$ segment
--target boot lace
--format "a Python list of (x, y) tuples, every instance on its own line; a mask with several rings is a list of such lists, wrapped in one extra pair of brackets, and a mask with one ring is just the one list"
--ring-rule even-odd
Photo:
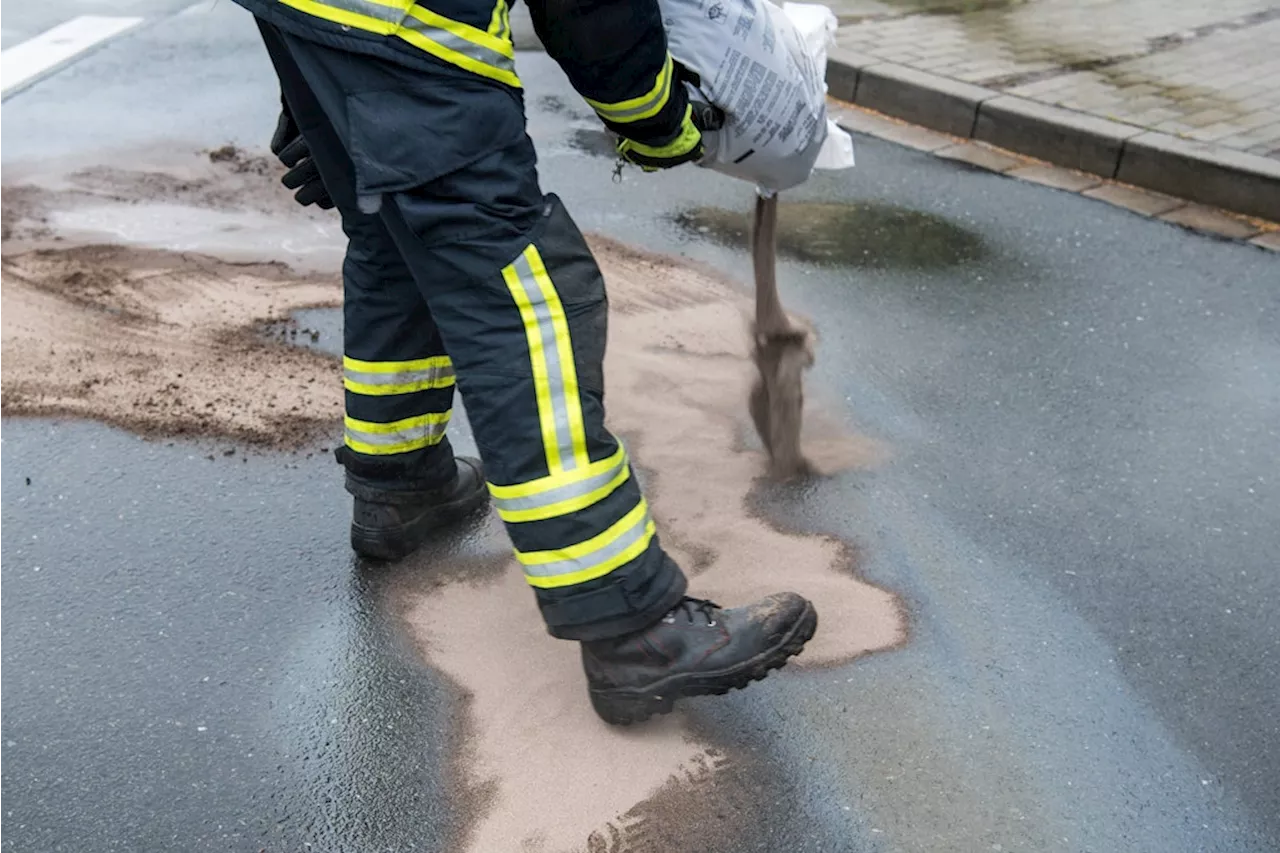
[(709, 600), (685, 597), (671, 610), (666, 615), (662, 621), (672, 625), (676, 620), (677, 614), (683, 613), (690, 623), (695, 622), (700, 613), (709, 628), (717, 625), (716, 614), (721, 608), (716, 604)]

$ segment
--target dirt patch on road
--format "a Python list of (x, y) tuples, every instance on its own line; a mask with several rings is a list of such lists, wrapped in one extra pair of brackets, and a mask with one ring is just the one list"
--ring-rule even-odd
[(341, 289), (334, 279), (302, 279), (277, 264), (229, 264), (210, 257), (108, 246), (88, 246), (62, 250), (4, 251), (2, 332), (3, 384), (0, 407), (5, 415), (89, 417), (151, 436), (229, 437), (262, 447), (295, 448), (333, 431), (342, 414), (341, 379), (335, 358), (266, 340), (257, 332), (260, 324), (283, 318), (297, 308), (337, 304)]
[(68, 175), (66, 191), (127, 203), (177, 202), (215, 209), (249, 209), (267, 212), (289, 212), (287, 205), (294, 203), (287, 191), (275, 181), (284, 172), (279, 163), (251, 155), (231, 144), (205, 153), (207, 161), (199, 160), (182, 169), (170, 171), (137, 170), (98, 165), (82, 168)]

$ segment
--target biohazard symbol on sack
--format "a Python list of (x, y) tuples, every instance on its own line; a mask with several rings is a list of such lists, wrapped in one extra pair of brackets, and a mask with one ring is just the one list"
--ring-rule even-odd
[(716, 21), (725, 20), (727, 15), (723, 5), (717, 2), (708, 7), (706, 14), (709, 20)]

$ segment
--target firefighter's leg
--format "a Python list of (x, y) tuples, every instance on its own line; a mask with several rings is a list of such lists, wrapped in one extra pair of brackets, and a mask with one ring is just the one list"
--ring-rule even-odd
[[(387, 216), (414, 269), (451, 270), (450, 275), (434, 279), (429, 298), (454, 358), (496, 506), (552, 635), (575, 639), (593, 639), (636, 631), (658, 620), (683, 597), (686, 578), (664, 550), (624, 445), (604, 426), (603, 360), (607, 325), (607, 303), (602, 276), (581, 234), (556, 197), (540, 198), (532, 228), (482, 273), (461, 274), (458, 265), (476, 262), (488, 252), (472, 244), (453, 253), (418, 237), (438, 203), (413, 193), (398, 194)], [(533, 171), (532, 150), (499, 152), (492, 160), (495, 169)]]
[(363, 208), (379, 210), (431, 309), (454, 365), (497, 506), (551, 634), (580, 641), (592, 706), (609, 723), (626, 723), (668, 710), (678, 697), (726, 692), (761, 677), (800, 651), (816, 627), (816, 611), (803, 597), (784, 592), (735, 610), (685, 596), (686, 578), (663, 549), (626, 450), (606, 427), (602, 375), (607, 309), (603, 278), (584, 239), (556, 197), (541, 194), (518, 93), (453, 70), (413, 71), (301, 41), (290, 48), (320, 100), (357, 166), (357, 188)]
[(534, 150), (526, 135), (520, 94), (459, 71), (432, 75), (316, 45), (285, 34), (289, 49), (358, 170), (355, 181), (364, 209), (378, 206), (437, 323), (452, 361), (496, 505), (552, 635), (585, 640), (633, 632), (657, 621), (681, 600), (687, 584), (683, 573), (664, 551), (624, 447), (604, 426), (603, 371), (607, 308), (603, 278), (581, 234), (555, 197), (541, 194)]
[(377, 215), (357, 214), (343, 219), (350, 242), (344, 266), (344, 341), (343, 378), (345, 393), (344, 445), (337, 456), (346, 468), (346, 486), (353, 496), (351, 547), (362, 556), (393, 560), (408, 555), (437, 530), (486, 504), (488, 496), (478, 460), (455, 456), (445, 433), (451, 414), (455, 382), (454, 369), (432, 317)]
[(347, 470), (347, 487), (354, 497), (351, 542), (358, 554), (394, 560), (408, 554), (436, 529), (487, 503), (487, 495), (478, 460), (455, 458), (446, 434), (454, 398), (454, 369), (426, 303), (379, 215), (360, 212), (356, 202), (353, 164), (274, 28), (260, 27), (288, 103), (339, 213), (348, 244), (343, 266), (344, 300), (343, 382), (345, 391), (344, 445), (336, 454)]

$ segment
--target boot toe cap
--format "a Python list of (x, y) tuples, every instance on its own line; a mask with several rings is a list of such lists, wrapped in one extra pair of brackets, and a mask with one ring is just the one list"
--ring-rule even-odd
[(793, 631), (798, 623), (812, 616), (816, 621), (816, 613), (811, 602), (798, 594), (791, 592), (780, 592), (765, 597), (749, 605), (745, 609), (750, 620), (761, 626), (763, 635), (771, 641), (779, 639)]

